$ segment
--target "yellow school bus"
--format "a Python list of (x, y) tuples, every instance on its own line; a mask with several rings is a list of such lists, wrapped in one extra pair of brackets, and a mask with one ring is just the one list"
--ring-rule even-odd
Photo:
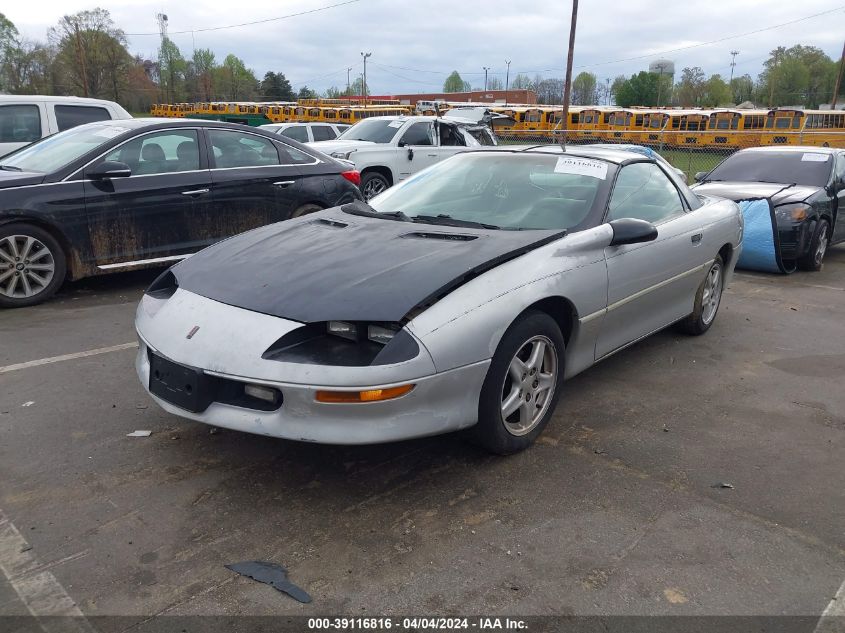
[(764, 130), (760, 136), (760, 145), (769, 145), (788, 144), (795, 145), (800, 144), (800, 134), (805, 122), (805, 111), (796, 109), (784, 109), (776, 108), (768, 111)]
[(578, 128), (580, 136), (583, 140), (607, 140), (609, 132), (609, 124), (611, 116), (618, 108), (609, 106), (584, 107), (579, 114)]
[(801, 145), (845, 147), (845, 111), (804, 110), (804, 125), (800, 140)]
[(664, 128), (664, 144), (677, 147), (694, 147), (702, 145), (702, 134), (707, 128), (711, 112), (710, 110), (691, 110), (667, 110), (668, 120)]

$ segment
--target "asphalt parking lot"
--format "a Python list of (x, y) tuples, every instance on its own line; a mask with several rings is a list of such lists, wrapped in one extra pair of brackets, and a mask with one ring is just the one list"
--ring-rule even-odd
[[(534, 448), (510, 458), (488, 456), (454, 435), (371, 447), (320, 446), (210, 429), (166, 414), (149, 401), (135, 376), (132, 322), (136, 303), (155, 270), (75, 283), (45, 305), (0, 314), (0, 614), (24, 614), (48, 592), (56, 613), (75, 606), (87, 616), (122, 615), (140, 623), (156, 614), (620, 614), (817, 615), (825, 611), (845, 578), (845, 248), (832, 249), (822, 273), (781, 276), (738, 274), (725, 296), (717, 322), (707, 335), (694, 339), (667, 330), (625, 351), (570, 381), (551, 424)], [(253, 559), (277, 561), (315, 600), (303, 605), (266, 586), (231, 573), (224, 564)], [(19, 364), (92, 350), (96, 353), (43, 364)], [(126, 437), (139, 428), (153, 431), (150, 437)]]

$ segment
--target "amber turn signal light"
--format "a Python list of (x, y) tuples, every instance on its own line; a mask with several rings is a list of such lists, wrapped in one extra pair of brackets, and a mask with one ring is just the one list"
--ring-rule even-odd
[(366, 390), (362, 391), (325, 391), (321, 390), (316, 392), (316, 401), (324, 403), (357, 403), (382, 401), (397, 398), (410, 392), (415, 387), (414, 383), (390, 388)]

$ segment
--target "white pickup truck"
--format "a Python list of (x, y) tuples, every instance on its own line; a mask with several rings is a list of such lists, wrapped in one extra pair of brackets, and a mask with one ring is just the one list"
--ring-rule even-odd
[(81, 124), (103, 120), (132, 118), (128, 112), (115, 102), (97, 99), (62, 96), (20, 95), (0, 95), (0, 157), (42, 138)]
[(368, 200), (398, 182), (425, 168), (460, 152), (498, 144), (490, 128), (471, 118), (422, 116), (384, 116), (368, 118), (354, 125), (335, 140), (308, 143), (314, 148), (335, 158), (351, 161), (361, 174), (361, 191)]

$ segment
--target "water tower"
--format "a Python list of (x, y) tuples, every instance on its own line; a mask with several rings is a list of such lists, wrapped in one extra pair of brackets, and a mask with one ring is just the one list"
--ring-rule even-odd
[(648, 69), (650, 73), (669, 76), (669, 77), (674, 78), (675, 70), (675, 66), (673, 60), (663, 59), (658, 59), (651, 62)]

